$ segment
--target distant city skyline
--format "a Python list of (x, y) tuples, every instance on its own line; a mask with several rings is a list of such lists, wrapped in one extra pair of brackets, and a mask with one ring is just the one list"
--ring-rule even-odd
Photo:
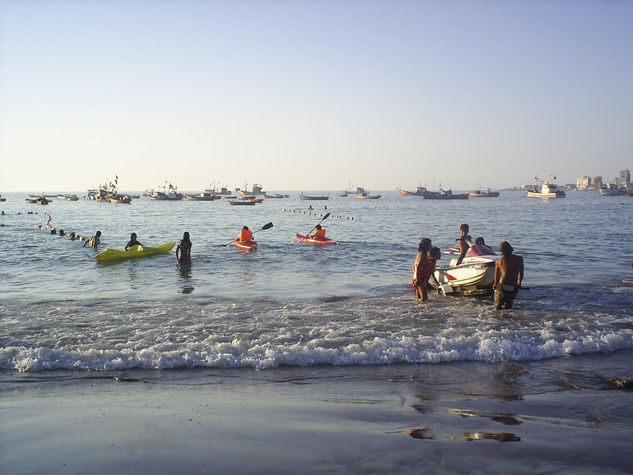
[(629, 57), (633, 38), (633, 2), (605, 1), (523, 2), (358, 1), (354, 2), (212, 1), (162, 1), (102, 2), (0, 0), (0, 191), (84, 191), (119, 177), (120, 190), (158, 189), (167, 180), (182, 190), (201, 190), (213, 184), (232, 188), (259, 183), (267, 190), (338, 190), (357, 185), (370, 190), (413, 189), (417, 186), (462, 190), (521, 186), (554, 174), (559, 184), (575, 184), (578, 177), (601, 175), (606, 183), (625, 169), (633, 169), (633, 63)]

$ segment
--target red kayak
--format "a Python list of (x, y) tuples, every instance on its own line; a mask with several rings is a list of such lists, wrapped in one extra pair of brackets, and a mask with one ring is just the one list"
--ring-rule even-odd
[(321, 245), (338, 244), (337, 241), (325, 237), (323, 238), (314, 238), (307, 236), (296, 234), (296, 237), (299, 242), (306, 243), (316, 244)]
[(257, 247), (257, 242), (253, 240), (241, 241), (235, 240), (234, 242), (233, 240), (233, 245), (237, 248), (241, 250), (251, 251), (256, 249)]

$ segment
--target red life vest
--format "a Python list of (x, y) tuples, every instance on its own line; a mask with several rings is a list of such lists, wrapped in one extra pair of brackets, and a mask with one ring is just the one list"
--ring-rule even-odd
[(240, 234), (239, 241), (248, 241), (252, 239), (252, 232), (249, 230), (242, 229)]

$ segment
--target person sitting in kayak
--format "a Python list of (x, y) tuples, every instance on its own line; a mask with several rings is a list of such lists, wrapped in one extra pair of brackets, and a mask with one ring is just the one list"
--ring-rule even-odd
[(177, 260), (181, 263), (190, 262), (191, 258), (191, 253), (192, 243), (190, 240), (190, 236), (189, 232), (184, 232), (183, 239), (179, 242), (176, 250), (176, 254)]
[(94, 236), (90, 237), (88, 240), (84, 242), (83, 246), (84, 248), (87, 244), (89, 248), (94, 248), (96, 249), (100, 243), (101, 231), (97, 231)]
[(314, 239), (325, 239), (326, 231), (320, 224), (316, 226), (315, 231), (310, 237)]
[(128, 248), (137, 245), (143, 246), (142, 245), (137, 239), (137, 234), (133, 232), (130, 237), (130, 241), (126, 244), (125, 249), (127, 252)]
[(248, 241), (252, 240), (252, 233), (247, 226), (243, 226), (243, 227), (240, 233), (236, 238), (236, 240), (241, 242), (246, 241)]

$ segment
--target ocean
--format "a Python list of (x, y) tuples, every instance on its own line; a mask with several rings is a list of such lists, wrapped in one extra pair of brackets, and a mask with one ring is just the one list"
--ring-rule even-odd
[[(438, 384), (439, 376), (424, 380), (419, 374), (439, 374), (451, 394), (473, 395), (472, 385), (479, 384), (479, 395), (518, 394), (522, 397), (577, 388), (595, 391), (623, 391), (630, 402), (633, 347), (633, 253), (630, 239), (633, 197), (602, 197), (596, 192), (570, 191), (565, 199), (529, 199), (520, 191), (502, 191), (498, 198), (441, 201), (402, 196), (396, 191), (386, 191), (378, 201), (330, 196), (329, 201), (301, 201), (295, 191), (286, 199), (268, 199), (256, 206), (230, 206), (225, 202), (159, 202), (140, 197), (129, 205), (54, 199), (47, 207), (25, 203), (25, 193), (7, 193), (0, 222), (0, 383), (14, 391), (23, 383), (102, 377), (183, 380), (225, 377), (263, 380), (271, 384), (285, 378), (325, 381), (362, 377), (368, 381), (393, 377), (395, 372), (406, 380), (419, 379), (420, 384)], [(428, 303), (416, 302), (411, 286), (411, 269), (421, 237), (429, 237), (441, 250), (454, 245), (462, 223), (469, 223), (472, 237), (482, 236), (493, 248), (506, 239), (525, 260), (525, 278), (512, 311), (494, 311), (491, 297), (456, 297), (431, 294)], [(37, 229), (46, 223), (45, 211), (51, 214), (54, 227), (86, 236), (102, 230), (101, 248), (123, 248), (133, 231), (145, 246), (179, 240), (187, 230), (193, 243), (191, 266), (180, 266), (172, 253), (105, 265), (95, 259), (96, 251), (75, 241)], [(255, 233), (259, 246), (255, 252), (241, 252), (229, 244), (244, 224), (256, 231), (270, 221), (275, 226)], [(327, 213), (331, 215), (321, 222), (338, 246), (316, 246), (296, 242), (295, 235), (308, 233)], [(631, 441), (633, 419), (630, 408), (619, 427)], [(607, 413), (607, 417), (621, 418), (622, 404)], [(451, 256), (443, 254), (438, 266), (447, 266)]]

